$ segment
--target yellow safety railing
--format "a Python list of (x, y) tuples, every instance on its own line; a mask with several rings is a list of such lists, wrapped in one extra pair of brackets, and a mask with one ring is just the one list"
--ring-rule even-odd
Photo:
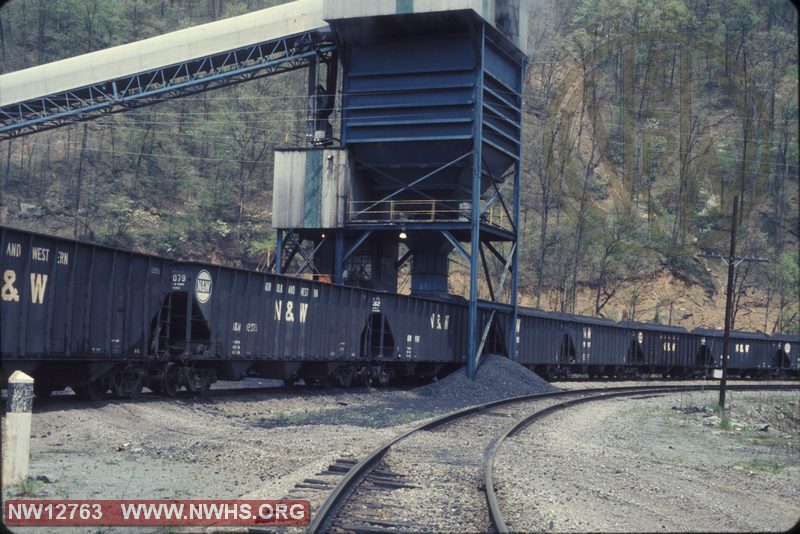
[[(409, 200), (390, 200), (381, 202), (369, 201), (349, 201), (348, 222), (373, 222), (394, 223), (417, 222), (452, 221), (469, 221), (471, 216), (471, 204), (467, 201)], [(482, 223), (501, 228), (511, 229), (510, 221), (502, 207), (498, 206), (493, 206), (481, 216)]]

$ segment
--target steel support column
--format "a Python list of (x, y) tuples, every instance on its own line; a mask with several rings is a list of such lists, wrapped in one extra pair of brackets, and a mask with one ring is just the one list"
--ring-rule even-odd
[(284, 244), (283, 240), (284, 236), (284, 231), (280, 229), (277, 230), (276, 245), (274, 267), (276, 274), (283, 274), (283, 267), (282, 263), (283, 249)]
[[(514, 180), (514, 194), (513, 217), (514, 241), (515, 245), (512, 254), (511, 304), (513, 308), (512, 318), (512, 322), (508, 333), (507, 350), (510, 360), (517, 361), (518, 357), (518, 344), (519, 334), (517, 330), (518, 316), (518, 310), (519, 246), (521, 230), (520, 223), (521, 199), (521, 178), (522, 156), (522, 143), (520, 138), (519, 149), (517, 155), (517, 161), (515, 165)], [(524, 81), (527, 66), (524, 61), (520, 66), (520, 79)], [(522, 93), (518, 97), (522, 100)]]
[(339, 284), (343, 284), (343, 277), (344, 269), (343, 265), (344, 259), (344, 232), (341, 228), (336, 231), (334, 270), (334, 283)]
[(480, 219), (481, 209), (480, 202), (482, 166), (483, 95), (485, 40), (485, 28), (482, 23), (479, 32), (479, 53), (480, 63), (475, 88), (474, 118), (473, 127), (472, 176), (470, 273), (469, 313), (468, 318), (467, 371), (469, 377), (474, 378), (476, 374), (480, 356), (477, 352), (478, 314), (478, 265), (480, 241)]

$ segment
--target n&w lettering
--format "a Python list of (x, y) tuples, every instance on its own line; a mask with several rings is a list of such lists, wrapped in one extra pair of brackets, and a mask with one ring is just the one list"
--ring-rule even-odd
[[(277, 321), (294, 322), (296, 321), (295, 304), (293, 301), (287, 301), (284, 309), (282, 300), (275, 303), (275, 318)], [(299, 322), (304, 323), (306, 322), (308, 310), (308, 303), (302, 302), (299, 305)]]
[(30, 275), (31, 285), (31, 302), (34, 304), (42, 304), (44, 299), (46, 285), (49, 276), (45, 274), (31, 273)]

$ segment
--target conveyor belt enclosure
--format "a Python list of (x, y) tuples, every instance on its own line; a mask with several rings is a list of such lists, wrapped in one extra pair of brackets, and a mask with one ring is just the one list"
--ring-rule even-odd
[(274, 7), (177, 31), (138, 41), (10, 73), (0, 76), (0, 140), (59, 126), (73, 121), (90, 119), (104, 113), (120, 111), (204, 90), (303, 67), (313, 58), (328, 59), (334, 50), (327, 25), (322, 18), (323, 0), (297, 0)]

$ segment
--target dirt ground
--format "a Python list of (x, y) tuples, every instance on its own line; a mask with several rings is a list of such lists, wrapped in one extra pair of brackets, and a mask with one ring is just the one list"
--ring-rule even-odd
[[(292, 494), (296, 484), (317, 474), (339, 457), (360, 458), (416, 420), (432, 416), (431, 399), (410, 389), (377, 389), (323, 390), (300, 387), (294, 390), (279, 388), (244, 391), (235, 395), (213, 395), (203, 398), (185, 396), (172, 400), (147, 395), (139, 401), (109, 401), (92, 406), (65, 396), (38, 403), (34, 408), (30, 476), (34, 479), (21, 486), (3, 487), (3, 499), (25, 494), (34, 498), (99, 498), (108, 499), (237, 498), (276, 499)], [(786, 526), (787, 511), (796, 510), (800, 497), (800, 435), (798, 431), (798, 395), (789, 398), (782, 413), (787, 425), (772, 420), (774, 406), (768, 402), (745, 408), (738, 394), (732, 397), (732, 417), (727, 422), (709, 410), (712, 401), (688, 396), (658, 408), (645, 399), (619, 419), (627, 422), (606, 424), (613, 413), (571, 416), (549, 430), (546, 448), (537, 440), (531, 457), (545, 459), (532, 473), (532, 483), (565, 490), (565, 494), (549, 493), (552, 523), (536, 523), (539, 530), (618, 530), (619, 522), (592, 524), (565, 521), (563, 514), (575, 512), (573, 491), (595, 492), (590, 486), (598, 480), (616, 496), (611, 501), (601, 497), (591, 502), (619, 503), (628, 500), (631, 488), (616, 483), (617, 469), (645, 485), (652, 496), (648, 506), (657, 506), (659, 495), (680, 495), (688, 510), (710, 504), (695, 497), (713, 488), (707, 480), (719, 480), (728, 496), (706, 512), (712, 526), (733, 502), (740, 518), (765, 516), (764, 510), (783, 510), (782, 523), (755, 523), (766, 528)], [(58, 528), (58, 533), (163, 532), (159, 528)], [(741, 456), (739, 449), (760, 450), (785, 450), (787, 452)], [(750, 531), (754, 523), (742, 520), (735, 523), (733, 530)], [(663, 530), (660, 524), (647, 522), (634, 531)], [(588, 468), (584, 461), (600, 456), (602, 467)], [(680, 473), (661, 485), (659, 472)], [(773, 495), (768, 499), (738, 499), (744, 495)], [(48, 529), (19, 528), (19, 532), (52, 532)], [(682, 524), (665, 523), (667, 530), (679, 529)], [(694, 407), (705, 411), (680, 411)], [(769, 423), (767, 432), (758, 430)]]
[[(402, 396), (405, 392), (388, 390), (314, 390), (300, 388), (295, 392), (279, 388), (271, 391), (244, 392), (236, 396), (183, 397), (173, 400), (148, 395), (137, 401), (110, 401), (93, 406), (71, 398), (52, 398), (34, 408), (30, 474), (34, 479), (23, 487), (3, 488), (4, 499), (16, 495), (24, 488), (34, 498), (171, 499), (187, 498), (206, 499), (246, 498), (275, 499), (288, 494), (295, 484), (323, 469), (327, 464), (342, 456), (362, 457), (395, 432), (395, 427), (371, 428), (336, 424), (332, 421), (307, 427), (300, 424), (303, 419), (343, 408), (374, 405), (387, 395)], [(59, 534), (75, 532), (96, 533), (96, 528), (59, 528)], [(18, 532), (49, 532), (49, 529), (17, 528)], [(128, 532), (160, 532), (164, 529), (136, 528)], [(101, 532), (125, 532), (120, 528), (102, 528)]]
[(729, 393), (727, 414), (715, 411), (717, 392), (594, 403), (552, 416), (512, 440), (504, 447), (495, 465), (498, 491), (512, 529), (524, 531), (569, 532), (716, 532), (787, 531), (800, 520), (800, 393)]

